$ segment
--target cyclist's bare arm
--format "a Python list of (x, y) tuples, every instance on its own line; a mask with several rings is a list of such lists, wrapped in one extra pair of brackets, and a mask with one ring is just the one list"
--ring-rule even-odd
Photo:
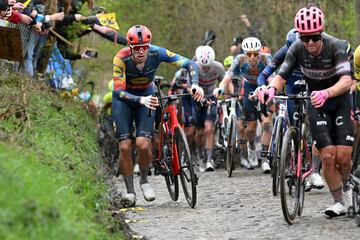
[(350, 90), (352, 84), (352, 80), (350, 75), (343, 75), (336, 84), (335, 84), (327, 89), (327, 90), (329, 94), (329, 98), (335, 97), (341, 95)]

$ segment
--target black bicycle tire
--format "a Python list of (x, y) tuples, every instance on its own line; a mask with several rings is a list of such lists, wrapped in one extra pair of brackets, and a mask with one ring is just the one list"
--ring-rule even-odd
[(275, 140), (275, 148), (273, 152), (271, 153), (272, 155), (272, 167), (271, 171), (272, 179), (272, 190), (273, 196), (277, 196), (279, 192), (280, 182), (279, 180), (280, 176), (279, 165), (281, 149), (283, 137), (283, 131), (282, 127), (283, 123), (283, 119), (278, 117), (276, 125)]
[[(170, 197), (173, 201), (177, 201), (179, 196), (179, 189), (178, 176), (174, 176), (173, 174), (169, 174), (164, 176), (168, 192), (170, 196)], [(162, 147), (163, 149), (165, 145), (172, 146), (171, 142), (168, 141), (172, 141), (171, 140), (168, 135), (166, 131), (166, 127), (165, 127), (164, 123), (160, 123), (161, 125), (161, 130), (159, 127), (159, 130), (162, 135), (162, 143)], [(160, 159), (165, 159), (163, 158), (167, 156), (163, 156), (163, 151), (161, 151), (161, 155)], [(168, 167), (172, 168), (172, 164), (171, 163)]]
[[(195, 207), (197, 200), (197, 192), (196, 188), (197, 182), (197, 177), (194, 171), (194, 165), (191, 158), (190, 151), (186, 137), (182, 128), (178, 126), (174, 130), (174, 143), (177, 149), (178, 153), (178, 157), (180, 168), (180, 173), (179, 173), (182, 186), (185, 197), (190, 207), (193, 208)], [(183, 150), (185, 151), (184, 153), (186, 166), (184, 167), (187, 169), (190, 176), (187, 176), (182, 165), (181, 160), (181, 154), (178, 147), (180, 143), (184, 146)], [(191, 188), (190, 192), (187, 185), (185, 181), (190, 181)]]
[(219, 159), (222, 154), (223, 141), (222, 138), (222, 131), (221, 124), (218, 120), (215, 124), (214, 135), (214, 142), (218, 147), (220, 144), (221, 148), (222, 149), (218, 149), (214, 150), (214, 160), (215, 166), (214, 166), (216, 169), (219, 168), (224, 159), (223, 158)]
[(359, 192), (353, 191), (352, 199), (353, 205), (353, 209), (354, 219), (357, 226), (360, 227), (360, 197)]
[(226, 166), (226, 168), (228, 175), (229, 178), (230, 176), (231, 178), (234, 167), (234, 160), (236, 145), (236, 121), (235, 116), (232, 116), (229, 123), (229, 133), (227, 137), (228, 137), (227, 146), (225, 158)]
[(360, 141), (360, 125), (359, 125), (356, 138), (355, 139), (353, 146), (352, 159), (352, 171), (350, 172), (354, 173), (359, 165), (360, 163), (360, 145), (359, 147)]
[[(290, 226), (294, 221), (298, 213), (299, 201), (295, 199), (292, 213), (289, 209), (287, 202), (287, 194), (289, 194), (287, 191), (286, 186), (288, 183), (286, 179), (287, 168), (286, 163), (288, 160), (287, 154), (289, 146), (289, 142), (293, 140), (295, 143), (295, 160), (297, 155), (299, 145), (298, 142), (298, 133), (295, 128), (291, 127), (286, 132), (284, 136), (280, 161), (280, 194), (281, 204), (283, 215), (285, 220)], [(295, 183), (295, 193), (296, 199), (298, 196), (297, 187), (299, 184), (297, 180)]]

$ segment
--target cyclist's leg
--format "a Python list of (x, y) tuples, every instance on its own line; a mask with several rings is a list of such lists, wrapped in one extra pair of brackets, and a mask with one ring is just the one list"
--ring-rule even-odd
[[(267, 152), (268, 151), (271, 138), (271, 126), (272, 118), (273, 114), (272, 113), (275, 105), (272, 104), (270, 107), (270, 111), (268, 111), (268, 117), (262, 116), (262, 134), (261, 138), (262, 150), (263, 152)], [(270, 173), (270, 166), (268, 160), (265, 156), (260, 155), (262, 164), (261, 165), (262, 169), (264, 173)]]
[(240, 141), (240, 148), (241, 152), (240, 159), (240, 165), (244, 166), (247, 162), (246, 151), (245, 130), (244, 119), (245, 117), (243, 113), (243, 100), (239, 100), (241, 101), (237, 103), (236, 108), (236, 114), (237, 118), (236, 125), (239, 133)]
[(309, 179), (306, 184), (307, 190), (309, 190), (313, 187), (320, 189), (321, 189), (324, 187), (324, 183), (320, 174), (320, 163), (321, 163), (319, 150), (316, 147), (316, 141), (313, 141), (312, 150), (312, 173), (309, 177)]
[(352, 204), (352, 192), (348, 184), (350, 177), (350, 173), (352, 168), (352, 164), (351, 155), (353, 146), (354, 138), (354, 128), (353, 123), (350, 116), (351, 108), (348, 104), (344, 104), (346, 101), (346, 96), (349, 103), (350, 101), (350, 95), (340, 97), (345, 99), (339, 107), (335, 113), (335, 122), (336, 127), (335, 132), (336, 156), (336, 162), (340, 171), (342, 179), (343, 187), (344, 199), (345, 207), (348, 209)]
[(195, 129), (195, 138), (194, 138), (196, 146), (195, 152), (197, 160), (197, 164), (199, 167), (199, 171), (203, 172), (204, 170), (205, 172), (204, 163), (205, 158), (204, 154), (205, 140), (205, 135), (204, 126), (205, 120), (206, 108), (204, 107), (197, 109), (194, 103), (193, 102), (192, 108), (193, 118), (194, 118), (193, 122)]
[(254, 106), (253, 102), (249, 100), (248, 96), (250, 92), (255, 91), (256, 87), (257, 86), (246, 82), (244, 84), (244, 95), (245, 95), (243, 100), (244, 106), (245, 119), (247, 122), (247, 126), (245, 132), (245, 138), (248, 143), (248, 158), (249, 162), (248, 167), (249, 169), (253, 169), (258, 163), (254, 140), (256, 132), (257, 120), (259, 119), (260, 115), (259, 113)]
[(335, 143), (332, 138), (331, 131), (333, 127), (331, 114), (325, 111), (321, 111), (315, 108), (310, 104), (308, 106), (308, 114), (310, 122), (310, 127), (313, 138), (316, 142), (316, 145), (320, 152), (320, 158), (323, 164), (323, 173), (328, 186), (334, 200), (335, 204), (325, 210), (325, 214), (331, 217), (339, 216), (345, 214), (345, 210), (342, 193), (342, 187), (341, 174), (339, 170), (336, 166), (336, 150)]
[(191, 96), (184, 96), (182, 100), (183, 115), (184, 129), (185, 134), (190, 148), (191, 156), (195, 156), (195, 150), (196, 144), (194, 143), (195, 131), (195, 127), (193, 126), (192, 107), (192, 101)]
[(116, 129), (115, 133), (115, 137), (119, 142), (119, 165), (124, 181), (127, 192), (124, 196), (122, 196), (121, 202), (124, 207), (130, 207), (135, 205), (135, 192), (133, 182), (133, 162), (131, 158), (132, 134), (131, 136), (133, 117), (132, 106), (125, 102), (119, 101), (115, 98), (113, 98), (112, 109), (112, 114)]
[(148, 181), (148, 175), (150, 163), (152, 159), (152, 150), (151, 141), (153, 133), (153, 129), (155, 120), (155, 113), (148, 117), (148, 108), (140, 104), (136, 109), (135, 113), (136, 135), (136, 145), (138, 153), (138, 160), (140, 171), (140, 186), (144, 196), (145, 200), (149, 201), (153, 201), (156, 197)]
[(212, 155), (214, 147), (214, 123), (216, 119), (216, 105), (214, 104), (210, 104), (207, 108), (205, 120), (205, 142), (206, 162), (206, 171), (213, 171), (214, 169), (214, 165), (212, 157)]
[[(291, 79), (293, 78), (289, 78), (286, 84), (285, 88), (286, 94), (297, 94), (301, 92), (301, 88), (298, 86), (293, 84), (298, 80), (301, 80), (297, 78)], [(290, 123), (293, 127), (294, 124), (294, 120), (293, 122), (294, 116), (294, 100), (287, 100), (287, 109), (290, 122)]]

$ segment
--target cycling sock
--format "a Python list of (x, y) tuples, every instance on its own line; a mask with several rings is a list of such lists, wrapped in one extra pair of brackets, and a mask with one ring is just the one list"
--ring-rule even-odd
[(135, 194), (134, 186), (133, 181), (133, 175), (129, 176), (126, 177), (124, 175), (123, 178), (127, 191), (127, 193), (133, 193)]
[(210, 149), (205, 149), (206, 153), (206, 157), (207, 161), (211, 161), (212, 155), (212, 150)]
[(247, 142), (249, 143), (249, 147), (251, 150), (255, 150), (254, 140), (252, 141)]
[(312, 161), (312, 165), (313, 173), (318, 173), (319, 171), (320, 163), (321, 159), (320, 161), (320, 156), (318, 155), (313, 155)]
[(334, 190), (330, 190), (330, 191), (335, 203), (340, 203), (344, 205), (342, 194), (342, 187), (338, 188)]
[(140, 184), (147, 183), (148, 183), (148, 177), (149, 167), (147, 166), (148, 167), (140, 166), (139, 164), (140, 172)]
[(264, 153), (261, 153), (261, 160), (265, 160), (266, 158), (266, 152), (268, 151), (269, 147), (269, 145), (266, 145), (262, 144), (262, 152)]

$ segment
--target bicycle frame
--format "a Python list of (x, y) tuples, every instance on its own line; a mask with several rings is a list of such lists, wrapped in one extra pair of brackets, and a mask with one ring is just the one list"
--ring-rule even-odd
[[(165, 129), (161, 128), (159, 130), (159, 143), (160, 141), (158, 152), (158, 159), (160, 160), (163, 147), (162, 144), (162, 138), (163, 136), (162, 131), (167, 131), (165, 132), (170, 138), (171, 136), (172, 148), (172, 174), (175, 176), (179, 174), (180, 168), (176, 145), (173, 144), (174, 140), (174, 134), (173, 134), (176, 127), (180, 126), (179, 121), (178, 123), (176, 104), (174, 103), (178, 98), (178, 96), (189, 95), (187, 94), (177, 94), (179, 95), (174, 95), (163, 98), (159, 98), (160, 102), (160, 106), (162, 110), (161, 117), (161, 126), (165, 125)], [(164, 99), (167, 98), (167, 102), (163, 105), (161, 101), (162, 100)]]
[(273, 150), (274, 150), (277, 143), (275, 141), (276, 130), (280, 120), (281, 121), (283, 122), (283, 126), (286, 126), (285, 132), (290, 126), (290, 123), (289, 118), (287, 112), (287, 101), (284, 99), (277, 96), (275, 96), (274, 99), (276, 99), (276, 103), (274, 103), (279, 105), (279, 107), (277, 112), (277, 116), (275, 117), (274, 124), (272, 131), (268, 153), (267, 155), (271, 163), (272, 159)]
[[(232, 97), (228, 99), (220, 100), (217, 101), (218, 109), (221, 109), (222, 114), (221, 117), (220, 121), (223, 132), (224, 130), (225, 135), (227, 135), (227, 133), (226, 131), (228, 127), (228, 123), (229, 123), (231, 118), (234, 117), (235, 117), (236, 120), (236, 108), (237, 100), (235, 96)], [(222, 143), (217, 143), (215, 144), (219, 144), (225, 147), (227, 147), (227, 143), (225, 139), (224, 138)], [(229, 112), (227, 108), (227, 103), (230, 102), (230, 103)]]
[(304, 130), (305, 118), (306, 110), (305, 103), (305, 99), (309, 98), (301, 94), (297, 95), (279, 96), (276, 96), (276, 98), (281, 99), (294, 99), (295, 101), (295, 105), (296, 107), (295, 112), (297, 116), (296, 119), (294, 116), (294, 127), (297, 131), (298, 141), (300, 144), (301, 148), (298, 149), (297, 159), (297, 163), (296, 176), (298, 178), (301, 176), (303, 182), (313, 171), (312, 167), (308, 170), (305, 173), (301, 174), (302, 154), (303, 147), (305, 148), (305, 152), (306, 156), (309, 161), (309, 165), (312, 166), (312, 159), (307, 141), (306, 136), (304, 136)]

